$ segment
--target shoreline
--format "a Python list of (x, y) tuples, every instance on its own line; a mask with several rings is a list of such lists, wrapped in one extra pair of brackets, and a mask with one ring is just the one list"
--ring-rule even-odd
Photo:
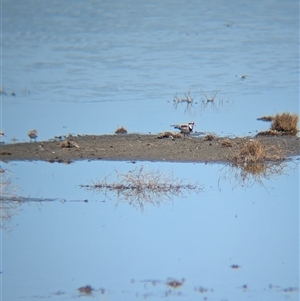
[(205, 137), (177, 138), (166, 138), (158, 139), (158, 135), (126, 134), (118, 135), (114, 134), (112, 135), (81, 135), (68, 137), (67, 139), (58, 141), (48, 141), (26, 142), (11, 144), (3, 144), (0, 149), (1, 161), (5, 162), (16, 161), (44, 161), (52, 163), (56, 162), (61, 163), (69, 163), (81, 160), (102, 160), (125, 161), (182, 162), (201, 162), (224, 163), (231, 162), (232, 157), (241, 147), (246, 142), (252, 140), (259, 140), (264, 148), (274, 147), (280, 149), (285, 157), (288, 157), (300, 155), (300, 141), (298, 136), (280, 136), (275, 137), (271, 136), (229, 138), (227, 137), (216, 137), (210, 141)]

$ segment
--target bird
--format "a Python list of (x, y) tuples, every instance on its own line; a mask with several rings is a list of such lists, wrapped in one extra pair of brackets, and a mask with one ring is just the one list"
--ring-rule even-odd
[(30, 137), (30, 143), (33, 138), (36, 142), (36, 138), (39, 137), (37, 135), (37, 131), (35, 130), (30, 130), (28, 133), (29, 139)]
[(244, 75), (237, 75), (235, 76), (241, 79), (241, 80), (245, 80), (247, 76), (247, 74), (242, 74)]
[(184, 124), (174, 125), (170, 125), (176, 129), (179, 129), (180, 131), (184, 136), (185, 138), (186, 134), (188, 137), (193, 130), (193, 128), (196, 124), (192, 121)]
[(3, 142), (2, 140), (2, 136), (6, 137), (5, 136), (5, 135), (3, 131), (0, 131), (0, 144), (5, 144), (4, 140)]

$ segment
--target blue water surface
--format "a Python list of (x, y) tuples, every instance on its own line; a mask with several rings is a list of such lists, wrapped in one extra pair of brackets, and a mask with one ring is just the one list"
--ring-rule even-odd
[[(41, 141), (66, 133), (85, 134), (109, 134), (122, 124), (129, 132), (156, 133), (170, 129), (169, 125), (192, 120), (196, 121), (198, 131), (215, 133), (219, 135), (252, 135), (261, 129), (266, 129), (270, 126), (255, 119), (264, 115), (270, 115), (286, 111), (293, 113), (299, 113), (299, 78), (298, 74), (299, 44), (299, 26), (298, 1), (262, 1), (259, 5), (238, 1), (231, 2), (215, 1), (208, 3), (196, 1), (183, 2), (179, 1), (115, 1), (111, 3), (100, 1), (90, 1), (71, 3), (64, 1), (53, 1), (49, 4), (34, 0), (14, 2), (3, 0), (2, 8), (2, 88), (5, 93), (1, 95), (2, 109), (2, 129), (6, 134), (5, 142), (10, 143), (12, 138), (28, 142), (27, 131), (37, 129)], [(172, 99), (177, 92), (180, 98), (189, 91), (194, 101), (193, 107), (186, 111), (186, 104), (180, 104), (175, 110)], [(204, 93), (209, 97), (219, 90), (214, 102), (203, 106)], [(244, 74), (248, 75), (245, 80), (238, 77)]]
[[(18, 202), (2, 203), (1, 282), (2, 300), (34, 300), (39, 299), (68, 300), (87, 297), (98, 300), (158, 300), (162, 299), (209, 300), (299, 300), (299, 168), (295, 157), (281, 169), (245, 178), (241, 171), (221, 164), (163, 163), (143, 163), (84, 161), (67, 165), (38, 162), (1, 162), (1, 181), (2, 197), (6, 193), (17, 196)], [(258, 3), (245, 1), (135, 1), (39, 1), (35, 0), (17, 1), (1, 0), (1, 129), (6, 135), (1, 138), (4, 143), (29, 142), (27, 131), (37, 129), (39, 141), (67, 134), (112, 134), (118, 126), (123, 126), (131, 133), (157, 133), (171, 129), (170, 124), (195, 120), (195, 130), (202, 133), (214, 133), (221, 136), (254, 136), (258, 131), (268, 129), (270, 124), (255, 120), (262, 116), (285, 112), (299, 113), (299, 1), (262, 0)], [(104, 180), (118, 181), (117, 173), (124, 174), (142, 167), (146, 170), (158, 171), (184, 183), (197, 184), (198, 193), (193, 189), (177, 195), (153, 196), (144, 206), (121, 195), (85, 190), (79, 186)], [(179, 103), (176, 107), (173, 101), (175, 94), (179, 98), (191, 96), (193, 104)], [(78, 287), (89, 285), (94, 289), (91, 295), (79, 294)], [(175, 288), (167, 284), (173, 282), (182, 284)], [(214, 98), (214, 102), (207, 102), (207, 98)]]
[[(123, 300), (142, 299), (150, 296), (154, 299), (180, 297), (191, 300), (202, 296), (213, 300), (249, 299), (280, 300), (284, 297), (294, 300), (298, 299), (299, 253), (299, 188), (299, 167), (291, 162), (285, 166), (284, 173), (264, 178), (249, 185), (236, 185), (236, 173), (220, 164), (209, 165), (186, 163), (133, 163), (95, 161), (91, 162), (80, 162), (68, 165), (44, 163), (5, 163), (5, 170), (15, 187), (14, 194), (25, 196), (27, 200), (11, 210), (11, 219), (5, 220), (2, 237), (2, 260), (3, 300), (21, 298), (29, 301), (33, 298), (71, 299), (79, 297), (77, 288), (87, 284), (95, 289), (90, 297), (98, 298), (103, 295), (104, 300)], [(108, 192), (82, 189), (79, 185), (91, 185), (101, 182), (106, 176), (108, 184), (119, 181), (117, 174), (126, 174), (142, 167), (146, 171), (157, 171), (170, 176), (173, 182), (180, 181), (184, 184), (196, 184), (199, 189), (193, 189), (161, 199), (156, 195), (155, 204), (145, 201), (141, 207), (136, 200)], [(171, 278), (184, 283), (180, 288), (171, 288), (166, 285)]]

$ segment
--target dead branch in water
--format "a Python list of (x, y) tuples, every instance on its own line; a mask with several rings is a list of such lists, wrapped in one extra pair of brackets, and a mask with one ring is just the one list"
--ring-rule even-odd
[(206, 104), (211, 102), (212, 103), (214, 102), (217, 95), (221, 90), (222, 89), (217, 89), (219, 90), (214, 90), (210, 96), (211, 97), (207, 96), (207, 95), (202, 89), (201, 92), (204, 97), (203, 99), (202, 97), (202, 102), (206, 103)]
[(178, 97), (176, 92), (173, 98), (173, 105), (176, 109), (178, 105), (180, 103), (186, 103), (185, 113), (187, 111), (188, 111), (193, 104), (194, 98), (196, 97), (191, 97), (190, 92), (191, 91), (188, 91), (184, 93), (185, 96), (181, 98)]

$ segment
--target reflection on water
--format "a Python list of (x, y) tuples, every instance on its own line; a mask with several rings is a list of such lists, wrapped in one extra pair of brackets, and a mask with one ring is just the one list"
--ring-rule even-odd
[(0, 217), (1, 225), (0, 223), (1, 228), (3, 226), (5, 222), (9, 221), (11, 217), (19, 212), (20, 210), (19, 202), (16, 202), (17, 196), (15, 195), (16, 191), (16, 188), (14, 184), (12, 184), (10, 177), (12, 175), (8, 175), (10, 172), (7, 170), (1, 168), (0, 189), (1, 194), (0, 195)]
[[(2, 254), (1, 279), (3, 300), (33, 300), (41, 299), (66, 300), (83, 299), (132, 301), (148, 299), (223, 300), (299, 300), (299, 166), (290, 162), (278, 163), (251, 162), (245, 157), (235, 165), (225, 166), (197, 164), (144, 163), (144, 170), (159, 170), (152, 175), (172, 175), (168, 180), (186, 183), (201, 182), (201, 194), (188, 192), (196, 189), (156, 189), (155, 194), (143, 186), (139, 189), (125, 187), (124, 178), (131, 169), (123, 162), (77, 162), (66, 166), (41, 162), (19, 162), (7, 164), (11, 174), (6, 169), (1, 179), (1, 218), (5, 225), (2, 231)], [(69, 1), (14, 1), (2, 0), (2, 46), (3, 76), (0, 90), (2, 106), (1, 142), (28, 141), (27, 131), (34, 128), (38, 130), (40, 140), (74, 134), (108, 134), (122, 124), (129, 132), (160, 133), (169, 129), (169, 125), (194, 120), (199, 132), (239, 136), (263, 130), (265, 126), (255, 120), (260, 115), (299, 111), (299, 42), (295, 35), (299, 30), (299, 3), (293, 0), (252, 2), (238, 1), (188, 1), (183, 4), (179, 1), (73, 1), (71, 9)], [(88, 192), (79, 186), (91, 180), (102, 186), (99, 193)], [(112, 174), (105, 182), (94, 180), (103, 174)], [(145, 203), (160, 206), (147, 206), (147, 210), (134, 210), (128, 203), (140, 209), (145, 207)], [(136, 182), (141, 166), (131, 176)], [(222, 179), (222, 192), (218, 185)]]
[(221, 189), (221, 181), (224, 180), (231, 182), (234, 188), (241, 187), (247, 187), (249, 188), (257, 184), (265, 187), (264, 182), (267, 180), (276, 179), (280, 175), (284, 173), (284, 169), (286, 168), (286, 164), (282, 162), (258, 162), (254, 163), (248, 163), (243, 165), (239, 165), (233, 164), (224, 166), (221, 170), (222, 171), (222, 175), (219, 180), (219, 184)]
[(179, 107), (183, 113), (188, 113), (193, 116), (196, 116), (205, 112), (205, 110), (210, 111), (216, 113), (220, 113), (221, 109), (223, 111), (229, 112), (229, 110), (234, 103), (234, 100), (225, 92), (221, 91), (221, 89), (216, 89), (212, 91), (204, 91), (200, 88), (196, 89), (193, 87), (186, 92), (182, 94), (176, 93), (173, 98), (173, 107), (177, 110)]
[[(285, 158), (281, 149), (279, 146), (263, 147), (260, 141), (250, 139), (241, 146), (240, 149), (233, 154), (231, 159), (231, 163), (223, 168), (224, 173), (220, 179), (225, 178), (234, 181), (234, 188), (238, 186), (246, 187), (250, 187), (257, 183), (263, 186), (264, 180), (270, 180), (271, 178), (275, 178), (283, 173), (285, 167), (286, 167)], [(224, 139), (221, 145), (231, 146), (230, 140)]]
[(192, 184), (183, 183), (183, 180), (175, 178), (172, 174), (165, 174), (158, 170), (146, 170), (142, 164), (141, 166), (129, 171), (125, 174), (121, 174), (115, 171), (117, 178), (116, 182), (110, 183), (107, 181), (108, 177), (104, 177), (101, 181), (96, 182), (90, 185), (80, 185), (80, 187), (90, 190), (100, 192), (107, 196), (108, 196), (108, 192), (112, 192), (114, 197), (115, 198), (120, 201), (124, 201), (137, 208), (143, 211), (146, 205), (154, 205), (158, 206), (165, 200), (170, 200), (174, 197), (184, 197), (186, 193), (194, 192), (198, 194), (201, 190), (200, 186), (196, 183)]
[[(69, 165), (23, 162), (9, 164), (11, 187), (18, 186), (19, 190), (2, 196), (2, 205), (17, 204), (18, 210), (10, 213), (4, 228), (11, 231), (3, 231), (3, 270), (4, 294), (14, 299), (21, 297), (25, 299), (50, 297), (54, 299), (64, 298), (68, 300), (80, 297), (126, 300), (139, 299), (207, 298), (213, 300), (236, 298), (243, 300), (250, 298), (269, 300), (280, 300), (286, 297), (297, 301), (298, 220), (297, 174), (292, 172), (293, 162), (286, 162), (288, 177), (283, 174), (276, 175), (275, 179), (280, 178), (281, 185), (276, 185), (270, 193), (256, 185), (246, 190), (237, 185), (233, 192), (224, 177), (222, 183), (222, 193), (218, 188), (221, 166), (215, 165), (172, 163), (143, 163), (132, 169), (127, 163), (94, 161), (90, 162), (79, 162)], [(101, 189), (95, 194), (79, 187), (91, 178)], [(101, 171), (111, 175), (104, 180), (95, 181)], [(170, 186), (178, 183), (178, 190), (169, 194)], [(195, 185), (188, 186), (189, 181), (201, 183), (201, 188)], [(158, 195), (148, 190), (147, 185), (159, 191)], [(133, 194), (123, 195), (123, 191), (134, 190)], [(123, 206), (129, 203), (140, 210), (132, 210), (132, 206)], [(147, 184), (138, 189), (138, 183)], [(200, 194), (194, 193), (194, 188), (199, 190)], [(271, 183), (265, 183), (268, 190)], [(168, 199), (173, 199), (169, 207)], [(20, 290), (14, 291), (16, 285)], [(32, 177), (23, 176), (29, 173)], [(119, 196), (124, 202), (120, 203)]]

